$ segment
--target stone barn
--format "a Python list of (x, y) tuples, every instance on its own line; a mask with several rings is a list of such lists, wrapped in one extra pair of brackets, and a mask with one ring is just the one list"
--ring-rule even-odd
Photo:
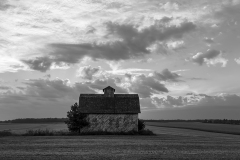
[(140, 107), (139, 98), (138, 94), (114, 94), (115, 89), (109, 86), (103, 89), (104, 94), (80, 94), (79, 101), (80, 112), (88, 114), (88, 119), (90, 126), (82, 129), (82, 132), (95, 131), (119, 132), (125, 132), (133, 130), (138, 131), (138, 113), (140, 113)]

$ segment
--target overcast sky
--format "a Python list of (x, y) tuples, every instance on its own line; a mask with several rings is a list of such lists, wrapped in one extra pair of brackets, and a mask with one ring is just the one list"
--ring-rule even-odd
[(239, 0), (149, 0), (129, 0), (125, 1), (99, 0), (83, 0), (79, 1), (71, 0), (0, 0), (0, 120), (20, 118), (66, 117), (66, 113), (74, 103), (78, 101), (79, 93), (102, 93), (102, 89), (110, 85), (119, 93), (136, 93), (140, 95), (141, 111), (140, 118), (149, 119), (183, 119), (218, 118), (239, 119), (240, 111), (240, 6)]

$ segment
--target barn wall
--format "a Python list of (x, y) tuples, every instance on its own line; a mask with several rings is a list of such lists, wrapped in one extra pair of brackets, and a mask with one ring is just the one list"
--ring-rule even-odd
[(99, 131), (118, 132), (125, 132), (133, 130), (138, 131), (138, 114), (89, 114), (88, 117), (88, 121), (90, 122), (90, 126), (82, 129), (82, 132), (93, 131)]

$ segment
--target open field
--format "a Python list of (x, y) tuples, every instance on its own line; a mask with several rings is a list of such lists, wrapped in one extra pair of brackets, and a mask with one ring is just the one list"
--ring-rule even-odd
[(224, 133), (240, 135), (240, 125), (222, 124), (213, 124), (209, 123), (193, 122), (145, 122), (146, 125), (150, 126), (167, 127), (174, 128), (191, 129), (202, 131), (215, 132), (220, 133)]
[[(233, 134), (240, 135), (240, 125), (220, 124), (214, 124), (195, 122), (145, 122), (146, 126), (167, 127), (173, 128), (192, 129), (202, 131), (214, 132), (221, 133), (228, 133)], [(52, 130), (67, 130), (67, 125), (64, 123), (48, 123), (40, 124), (42, 123), (37, 124), (21, 123), (20, 124), (16, 123), (0, 123), (0, 131), (6, 130), (10, 130), (14, 133), (25, 133), (27, 129), (28, 130), (34, 130), (38, 129), (45, 130), (45, 129)], [(188, 130), (187, 130), (186, 132), (192, 132)]]
[(23, 160), (34, 159), (38, 160), (51, 159), (125, 159), (197, 159), (239, 159), (240, 153), (240, 138), (235, 135), (228, 135), (228, 139), (212, 136), (196, 136), (198, 137), (166, 134), (162, 134), (157, 136), (73, 136), (35, 137), (24, 137), (20, 136), (10, 137), (4, 137), (0, 138), (0, 159), (8, 160), (13, 159)]
[[(90, 136), (20, 136), (0, 137), (0, 159), (8, 160), (13, 159), (23, 160), (34, 159), (38, 160), (51, 159), (134, 159), (211, 159), (239, 159), (240, 155), (240, 136), (236, 135), (217, 133), (186, 129), (151, 126), (146, 126), (146, 128), (151, 130), (158, 135), (156, 136), (115, 136), (117, 135)], [(13, 124), (9, 125), (5, 124), (0, 124), (0, 130), (10, 129), (16, 133), (21, 133), (29, 129), (41, 129), (60, 130), (67, 129), (67, 126), (63, 123), (55, 123), (53, 124)]]
[(25, 133), (27, 129), (28, 130), (35, 130), (39, 129), (44, 130), (46, 129), (51, 130), (66, 130), (68, 129), (66, 124), (64, 123), (43, 123), (45, 124), (39, 123), (35, 124), (27, 123), (0, 123), (0, 131), (6, 130), (10, 130), (14, 133)]

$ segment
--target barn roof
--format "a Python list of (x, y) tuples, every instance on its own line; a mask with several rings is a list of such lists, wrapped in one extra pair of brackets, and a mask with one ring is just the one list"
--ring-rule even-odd
[(107, 97), (103, 94), (81, 94), (79, 98), (79, 102), (80, 112), (85, 113), (110, 113), (140, 113), (140, 107), (139, 98), (138, 94), (114, 94), (114, 96), (112, 97)]

